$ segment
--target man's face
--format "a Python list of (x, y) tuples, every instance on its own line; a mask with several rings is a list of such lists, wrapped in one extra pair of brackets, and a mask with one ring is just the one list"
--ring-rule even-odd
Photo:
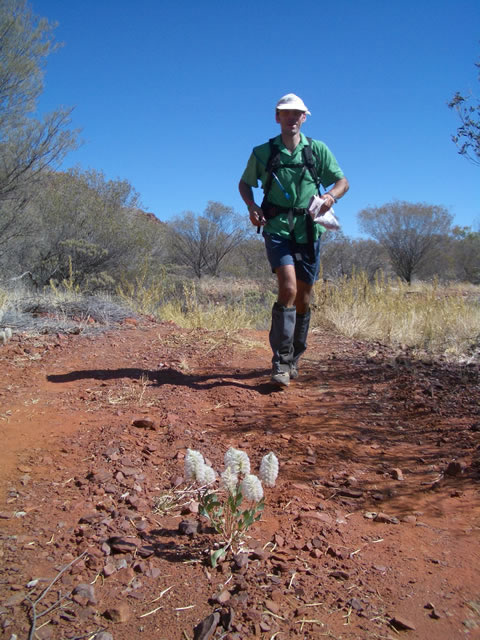
[(282, 133), (293, 135), (299, 132), (303, 123), (306, 118), (306, 114), (302, 111), (285, 109), (281, 109), (276, 111), (276, 122), (280, 124)]

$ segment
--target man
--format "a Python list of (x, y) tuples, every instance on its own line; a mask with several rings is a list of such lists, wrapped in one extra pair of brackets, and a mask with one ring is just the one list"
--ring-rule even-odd
[[(272, 310), (272, 320), (269, 338), (273, 353), (272, 364), (272, 381), (281, 386), (288, 386), (290, 379), (298, 377), (298, 360), (306, 349), (310, 317), (310, 302), (313, 286), (318, 277), (320, 257), (320, 237), (325, 228), (314, 222), (307, 210), (311, 198), (319, 192), (320, 183), (328, 191), (321, 196), (325, 200), (319, 213), (326, 213), (338, 199), (348, 191), (349, 184), (332, 153), (322, 141), (307, 139), (300, 131), (307, 115), (311, 115), (301, 98), (293, 94), (286, 94), (276, 104), (276, 121), (280, 126), (280, 135), (266, 143), (254, 148), (239, 184), (240, 195), (247, 206), (252, 224), (258, 227), (262, 226), (268, 260), (278, 279), (278, 296)], [(257, 186), (260, 179), (264, 193), (264, 198), (261, 207), (255, 203), (252, 188)]]

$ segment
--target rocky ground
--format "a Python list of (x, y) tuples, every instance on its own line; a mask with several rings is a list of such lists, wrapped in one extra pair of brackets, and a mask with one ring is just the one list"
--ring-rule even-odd
[[(327, 331), (313, 332), (299, 379), (282, 392), (269, 384), (267, 333), (249, 331), (233, 339), (214, 333), (185, 331), (173, 325), (133, 319), (105, 333), (27, 336), (18, 334), (0, 350), (0, 428), (2, 451), (0, 478), (0, 632), (5, 639), (189, 640), (307, 639), (480, 638), (480, 382), (478, 365), (420, 361), (378, 345), (347, 340)], [(243, 552), (211, 568), (208, 555), (219, 539), (196, 514), (195, 500), (178, 511), (158, 512), (156, 499), (175, 490), (182, 478), (184, 453), (188, 447), (200, 450), (219, 471), (227, 448), (232, 445), (248, 452), (255, 470), (263, 455), (272, 449), (281, 461), (277, 487), (267, 490), (263, 518), (250, 529)]]

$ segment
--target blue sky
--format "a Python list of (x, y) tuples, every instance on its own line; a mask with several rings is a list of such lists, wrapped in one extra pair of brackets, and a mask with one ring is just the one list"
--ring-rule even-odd
[(278, 133), (273, 110), (278, 98), (291, 91), (301, 96), (312, 113), (302, 131), (329, 144), (352, 187), (336, 208), (347, 236), (360, 236), (356, 215), (364, 207), (381, 205), (394, 199), (443, 205), (454, 215), (454, 224), (480, 226), (480, 168), (459, 156), (450, 138), (459, 124), (456, 115), (445, 106), (456, 90), (479, 97), (480, 87), (475, 61), (480, 60), (480, 2), (476, 0), (339, 0), (335, 2), (268, 0), (186, 0), (174, 3), (163, 0), (30, 0), (35, 13), (59, 24), (55, 37), (65, 45), (49, 58), (40, 111), (49, 111), (60, 105), (74, 106), (73, 125), (82, 129), (83, 146), (69, 155), (64, 165), (103, 170), (108, 178), (128, 179), (140, 194), (143, 206), (164, 221), (187, 210), (202, 213), (209, 200), (219, 201), (247, 215), (236, 188), (252, 148)]

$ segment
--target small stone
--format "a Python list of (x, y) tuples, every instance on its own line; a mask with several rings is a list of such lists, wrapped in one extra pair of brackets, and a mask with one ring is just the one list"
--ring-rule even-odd
[(402, 518), (402, 522), (406, 523), (415, 524), (416, 524), (417, 520), (416, 516), (412, 515), (407, 515)]
[(280, 605), (273, 601), (274, 600), (267, 599), (265, 602), (265, 607), (271, 612), (275, 614), (278, 614), (280, 610)]
[(330, 526), (333, 524), (333, 520), (331, 516), (327, 513), (323, 513), (315, 511), (309, 512), (302, 512), (299, 517), (303, 520), (316, 520)]
[(81, 584), (76, 585), (72, 592), (73, 596), (78, 596), (85, 599), (89, 604), (96, 604), (97, 602), (93, 585), (88, 584), (84, 583), (79, 583)]
[(109, 556), (111, 553), (111, 546), (104, 542), (101, 546), (100, 548), (103, 554), (107, 556)]
[(219, 594), (214, 597), (214, 601), (220, 604), (224, 604), (230, 600), (231, 596), (230, 592), (226, 589), (223, 589)]
[(198, 531), (198, 522), (193, 520), (184, 520), (179, 523), (178, 530), (180, 534), (185, 535), (194, 536)]
[(410, 620), (400, 615), (395, 614), (393, 618), (390, 620), (390, 624), (397, 630), (415, 630), (416, 628), (414, 624)]
[(132, 425), (138, 428), (140, 428), (150, 430), (154, 430), (156, 429), (155, 422), (151, 419), (146, 418), (143, 418), (139, 419), (133, 420)]
[(454, 460), (448, 464), (444, 474), (453, 477), (460, 475), (465, 472), (466, 467), (466, 463)]
[(378, 512), (374, 519), (376, 522), (390, 524), (399, 524), (399, 519), (394, 516), (390, 516), (387, 514), (380, 512)]
[(112, 563), (107, 563), (103, 568), (103, 576), (108, 577), (114, 574), (117, 570), (114, 564)]
[(162, 573), (161, 569), (160, 569), (157, 567), (152, 567), (147, 573), (148, 576), (154, 579), (155, 579), (159, 578)]
[(146, 520), (142, 520), (138, 522), (137, 522), (135, 526), (138, 532), (145, 531), (148, 527), (148, 523)]
[(269, 552), (263, 549), (259, 548), (258, 549), (254, 549), (250, 552), (249, 557), (255, 560), (258, 560), (263, 561), (267, 559), (269, 555)]
[(97, 483), (102, 484), (106, 482), (111, 479), (112, 475), (110, 471), (104, 469), (100, 469), (95, 471), (90, 472), (87, 476), (88, 479)]
[(330, 572), (329, 576), (337, 579), (344, 580), (348, 580), (350, 575), (346, 572), (342, 570), (336, 570), (331, 572)]
[(364, 608), (362, 602), (357, 598), (353, 597), (347, 601), (346, 604), (356, 611), (363, 611)]
[(94, 640), (113, 640), (113, 636), (108, 632), (101, 631), (101, 632), (95, 635)]
[(386, 566), (380, 565), (375, 564), (374, 566), (373, 564), (373, 568), (377, 571), (381, 573), (387, 572), (385, 571), (387, 570)]
[(123, 623), (128, 621), (131, 616), (131, 612), (129, 607), (126, 603), (122, 603), (117, 606), (108, 609), (104, 612), (104, 616), (110, 620), (115, 623)]
[(84, 515), (79, 519), (79, 523), (82, 524), (93, 524), (99, 520), (103, 517), (102, 514), (97, 511), (96, 512), (90, 513)]
[(274, 540), (275, 544), (279, 547), (283, 547), (285, 543), (284, 537), (277, 533), (276, 535), (275, 533)]
[(394, 479), (399, 481), (403, 481), (404, 479), (403, 473), (401, 469), (397, 468), (393, 468), (391, 471), (391, 474)]
[(246, 553), (238, 553), (233, 556), (233, 558), (236, 568), (241, 569), (249, 564), (248, 563), (248, 554)]
[(187, 508), (188, 513), (194, 514), (198, 514), (199, 508), (199, 502), (195, 500), (192, 500), (186, 508)]
[(194, 640), (209, 640), (213, 635), (219, 623), (220, 619), (220, 612), (214, 612), (208, 616), (194, 628)]
[(362, 497), (363, 495), (363, 490), (359, 489), (344, 487), (337, 491), (338, 495), (345, 497), (347, 497), (357, 499)]
[(115, 536), (110, 538), (108, 542), (112, 551), (116, 553), (128, 553), (136, 551), (139, 541), (135, 538)]

